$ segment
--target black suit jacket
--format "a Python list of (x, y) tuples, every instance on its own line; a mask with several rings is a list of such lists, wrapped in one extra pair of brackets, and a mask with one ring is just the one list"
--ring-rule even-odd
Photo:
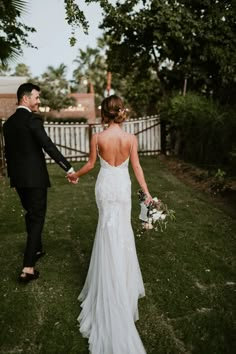
[(50, 181), (46, 165), (45, 156), (43, 150), (45, 150), (52, 159), (57, 163), (67, 172), (71, 167), (71, 164), (66, 160), (48, 136), (43, 126), (43, 121), (41, 117), (23, 108), (18, 108), (14, 114), (4, 123), (3, 128), (5, 143), (5, 153), (7, 164), (8, 175), (10, 178), (10, 185), (13, 187), (26, 187), (33, 188), (50, 187)]

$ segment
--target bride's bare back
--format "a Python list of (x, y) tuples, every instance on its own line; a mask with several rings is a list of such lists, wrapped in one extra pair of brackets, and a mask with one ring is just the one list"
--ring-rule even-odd
[(131, 134), (125, 132), (121, 129), (119, 125), (115, 125), (114, 127), (108, 129), (101, 133), (97, 135), (97, 149), (100, 156), (107, 162), (112, 166), (119, 166), (130, 157), (130, 155), (134, 138)]

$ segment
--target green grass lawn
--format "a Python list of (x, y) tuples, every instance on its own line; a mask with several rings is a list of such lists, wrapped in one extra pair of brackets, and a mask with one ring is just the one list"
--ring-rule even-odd
[[(185, 185), (173, 176), (156, 157), (140, 158), (152, 196), (158, 196), (176, 211), (176, 220), (162, 233), (150, 231), (135, 239), (147, 296), (139, 301), (140, 320), (136, 324), (148, 354), (181, 353), (219, 354), (236, 352), (235, 333), (236, 282), (235, 271), (235, 255), (236, 221), (228, 211), (206, 195)], [(67, 184), (62, 171), (58, 166), (50, 165), (49, 170), (53, 187), (49, 190), (47, 218), (44, 233), (44, 243), (47, 255), (38, 262), (40, 276), (38, 280), (26, 285), (19, 284), (17, 280), (22, 264), (22, 254), (25, 243), (25, 234), (23, 212), (15, 192), (8, 187), (8, 181), (0, 178), (0, 248), (1, 252), (0, 265), (1, 269), (0, 294), (0, 354), (28, 354), (88, 354), (87, 340), (80, 336), (77, 320), (80, 310), (80, 304), (77, 299), (86, 276), (98, 217), (95, 201), (94, 190), (98, 166), (88, 175), (81, 178), (79, 184), (75, 186)], [(132, 223), (136, 236), (139, 223), (138, 219), (139, 209), (136, 193), (138, 186), (131, 172), (133, 183), (133, 198)]]

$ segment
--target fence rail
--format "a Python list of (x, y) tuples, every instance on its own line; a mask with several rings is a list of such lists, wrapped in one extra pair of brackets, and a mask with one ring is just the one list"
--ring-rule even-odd
[[(55, 144), (56, 144), (64, 156), (70, 161), (85, 161), (88, 159), (90, 138), (93, 133), (97, 133), (103, 131), (104, 127), (100, 124), (96, 124), (58, 123), (48, 123), (46, 122), (44, 126), (47, 133)], [(136, 135), (138, 140), (139, 152), (140, 155), (157, 155), (161, 150), (161, 139), (160, 118), (157, 114), (156, 116), (145, 117), (137, 119), (132, 119), (124, 123), (123, 126), (125, 131)], [(48, 162), (52, 162), (49, 156), (47, 158)]]
[[(104, 127), (100, 124), (62, 123), (49, 123), (45, 122), (44, 126), (47, 133), (51, 139), (58, 147), (64, 156), (70, 161), (85, 161), (88, 159), (89, 149), (89, 145), (92, 134), (103, 131)], [(137, 136), (140, 155), (156, 155), (160, 153), (161, 149), (161, 135), (160, 118), (158, 114), (153, 116), (144, 117), (136, 119), (131, 119), (123, 124), (124, 130)], [(4, 142), (2, 130), (2, 122), (0, 119), (0, 175), (4, 172), (5, 162), (3, 151)], [(47, 162), (49, 163), (54, 161), (48, 156), (46, 156)]]

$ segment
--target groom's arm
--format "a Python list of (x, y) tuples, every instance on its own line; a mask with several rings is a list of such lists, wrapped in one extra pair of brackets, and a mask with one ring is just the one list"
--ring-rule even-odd
[(34, 137), (40, 145), (55, 162), (64, 170), (68, 173), (73, 172), (73, 169), (71, 165), (61, 153), (52, 141), (45, 131), (41, 117), (37, 115), (33, 115), (30, 120), (30, 129)]

